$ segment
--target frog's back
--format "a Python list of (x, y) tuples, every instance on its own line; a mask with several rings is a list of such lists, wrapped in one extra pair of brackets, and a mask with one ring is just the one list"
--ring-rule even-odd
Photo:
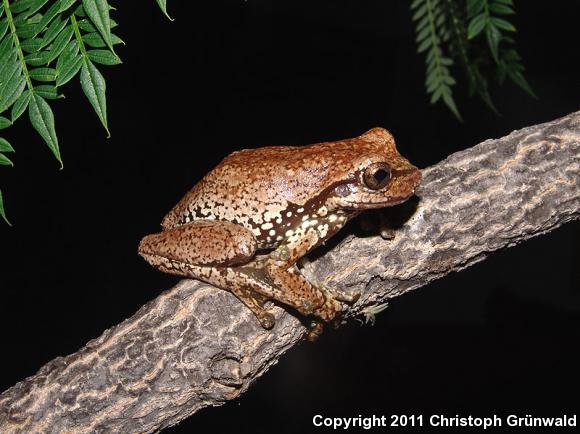
[(327, 142), (304, 146), (271, 146), (237, 151), (224, 158), (221, 163), (198, 182), (164, 218), (162, 225), (165, 229), (200, 219), (224, 220), (234, 222), (251, 229), (277, 219), (290, 205), (301, 206), (335, 181), (334, 176), (351, 171), (352, 162), (366, 152), (376, 152), (383, 146), (372, 140), (364, 140), (364, 135), (359, 138), (333, 142)]

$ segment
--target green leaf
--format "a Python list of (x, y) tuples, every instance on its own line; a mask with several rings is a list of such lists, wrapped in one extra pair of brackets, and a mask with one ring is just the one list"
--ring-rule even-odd
[[(82, 36), (83, 41), (88, 45), (95, 48), (101, 48), (107, 46), (101, 35), (97, 32), (92, 32)], [(113, 34), (111, 36), (113, 45), (121, 43), (125, 43), (117, 36)]]
[(0, 138), (0, 152), (15, 152), (13, 148), (9, 142), (5, 139), (1, 137)]
[(62, 31), (66, 26), (68, 22), (67, 20), (62, 20), (61, 17), (57, 17), (48, 28), (43, 37), (42, 42), (41, 48), (46, 46), (52, 42)]
[(13, 166), (13, 165), (12, 161), (2, 154), (0, 152), (0, 165), (6, 165)]
[(53, 111), (48, 104), (40, 95), (33, 93), (29, 105), (29, 116), (32, 125), (44, 140), (61, 165), (61, 169), (63, 167), (58, 144), (58, 139), (56, 135)]
[(3, 38), (7, 31), (9, 27), (9, 24), (7, 19), (4, 19), (0, 21), (0, 40)]
[(430, 35), (431, 29), (429, 26), (427, 26), (417, 32), (416, 41), (418, 43), (422, 41), (427, 37)]
[(113, 45), (110, 26), (109, 10), (109, 6), (106, 0), (82, 0), (83, 7), (87, 15), (91, 20), (103, 38), (109, 48), (113, 52)]
[(52, 85), (41, 85), (35, 87), (34, 90), (36, 93), (46, 99), (57, 99), (62, 98), (65, 96), (58, 94), (58, 88)]
[(25, 56), (25, 59), (26, 63), (32, 66), (38, 66), (47, 65), (49, 62), (51, 53), (48, 51), (37, 51), (39, 52), (29, 54)]
[(417, 51), (417, 53), (420, 53), (426, 50), (431, 46), (433, 41), (431, 37), (430, 37), (426, 39), (418, 46)]
[(60, 1), (56, 1), (56, 2), (52, 4), (42, 17), (42, 18), (37, 27), (37, 34), (44, 30), (50, 23), (59, 13), (60, 7)]
[(20, 45), (23, 51), (30, 53), (38, 51), (41, 48), (42, 44), (42, 39), (38, 38), (30, 38), (32, 39), (28, 39), (21, 41), (20, 40)]
[(447, 92), (442, 93), (442, 98), (445, 104), (460, 121), (463, 121), (461, 116), (456, 106), (451, 94), (451, 91)]
[(79, 43), (75, 40), (71, 40), (62, 52), (57, 61), (57, 65), (56, 66), (57, 72), (61, 70), (63, 65), (71, 59), (69, 58), (75, 57), (79, 52)]
[(85, 17), (86, 15), (84, 8), (82, 5), (80, 5), (75, 9), (74, 14), (75, 15), (81, 17)]
[(36, 35), (37, 34), (37, 30), (38, 24), (32, 23), (26, 23), (16, 28), (16, 32), (17, 34), (20, 39), (28, 39)]
[(512, 69), (508, 69), (507, 72), (508, 77), (517, 85), (527, 93), (534, 98), (538, 98), (537, 96), (523, 75), (521, 71), (516, 71)]
[(83, 55), (77, 55), (69, 58), (63, 63), (61, 68), (57, 70), (56, 86), (61, 86), (65, 84), (77, 74), (83, 63)]
[(487, 1), (488, 0), (467, 0), (467, 11), (468, 17), (472, 17), (482, 12)]
[(88, 50), (87, 53), (90, 59), (95, 62), (106, 65), (115, 65), (123, 63), (119, 57), (108, 50), (102, 50), (96, 49), (94, 50)]
[(80, 77), (82, 89), (96, 112), (108, 134), (106, 135), (110, 136), (108, 128), (106, 109), (106, 84), (102, 75), (89, 59), (85, 59), (82, 66)]
[(70, 8), (76, 1), (77, 0), (61, 0), (60, 3), (60, 7), (59, 12), (63, 12)]
[(14, 14), (18, 14), (29, 8), (34, 2), (36, 0), (19, 0), (10, 5), (10, 11)]
[[(12, 125), (12, 122), (8, 119), (2, 116), (0, 116), (0, 130), (3, 129), (4, 129)], [(1, 137), (0, 140), (2, 140)]]
[(45, 68), (38, 68), (29, 70), (29, 76), (36, 81), (47, 82), (55, 81), (57, 76), (57, 71), (53, 68), (49, 68), (43, 67)]
[[(4, 64), (0, 64), (0, 82), (3, 86), (14, 74), (21, 72), (21, 64), (15, 59), (12, 54), (9, 59), (6, 59)], [(2, 90), (0, 87), (0, 92)]]
[(49, 61), (51, 62), (59, 56), (70, 40), (74, 33), (73, 25), (69, 25), (56, 37), (53, 44), (51, 45), (50, 50), (51, 55)]
[(499, 63), (499, 58), (498, 54), (499, 50), (499, 43), (501, 39), (501, 33), (497, 28), (492, 25), (488, 25), (486, 28), (486, 36), (489, 48), (496, 63)]
[[(97, 31), (92, 33), (86, 34), (82, 36), (83, 41), (88, 45), (95, 48), (102, 48), (107, 46), (105, 42), (101, 36)], [(113, 34), (112, 35), (112, 41), (113, 45), (124, 43), (120, 38)]]
[(493, 14), (498, 15), (508, 15), (513, 14), (516, 12), (509, 6), (496, 3), (493, 3), (489, 5), (489, 9)]
[(157, 2), (162, 11), (166, 16), (169, 20), (173, 21), (173, 18), (169, 16), (166, 6), (166, 0), (157, 0)]
[(28, 90), (21, 94), (12, 107), (11, 116), (12, 122), (15, 122), (21, 115), (28, 106), (30, 98), (31, 92)]
[(97, 32), (94, 32), (83, 35), (82, 38), (83, 42), (87, 45), (88, 45), (92, 47), (98, 47), (96, 48), (106, 47), (106, 44), (101, 35)]
[(87, 32), (96, 32), (97, 30), (91, 23), (88, 19), (82, 19), (77, 21), (78, 27), (83, 30)]
[(490, 19), (490, 23), (494, 25), (496, 27), (503, 30), (514, 32), (516, 31), (516, 28), (508, 21), (504, 19), (495, 17), (491, 17)]
[(468, 39), (472, 39), (475, 37), (483, 30), (487, 23), (487, 19), (486, 15), (482, 13), (471, 20), (468, 26)]
[(429, 5), (426, 3), (425, 3), (416, 10), (412, 17), (412, 21), (414, 21), (418, 20), (424, 16), (427, 12), (428, 10), (427, 6)]
[(26, 85), (26, 80), (23, 76), (19, 75), (13, 77), (2, 89), (0, 93), (0, 112), (2, 112), (10, 107), (18, 98), (22, 93)]
[(31, 15), (37, 12), (46, 4), (48, 0), (35, 0), (31, 3), (33, 3), (30, 7), (30, 8), (27, 12), (27, 14)]
[(8, 220), (6, 216), (4, 207), (3, 198), (1, 190), (0, 191), (0, 216), (7, 224), (11, 226), (11, 224)]
[[(12, 50), (13, 50), (13, 39), (11, 35), (7, 35), (0, 43), (0, 58), (5, 59), (8, 53)], [(13, 54), (16, 54), (15, 50)]]

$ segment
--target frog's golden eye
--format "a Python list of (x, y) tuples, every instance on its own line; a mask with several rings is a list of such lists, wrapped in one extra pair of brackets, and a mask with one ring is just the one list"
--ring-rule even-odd
[(391, 178), (391, 169), (389, 165), (385, 163), (374, 163), (366, 168), (363, 174), (363, 181), (367, 187), (373, 190), (379, 190), (387, 185)]

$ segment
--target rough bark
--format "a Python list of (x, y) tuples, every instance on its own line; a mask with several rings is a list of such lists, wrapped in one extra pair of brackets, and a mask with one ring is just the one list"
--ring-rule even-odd
[[(42, 367), (37, 374), (24, 380), (0, 395), (0, 432), (152, 432), (174, 424), (206, 406), (219, 405), (240, 395), (289, 349), (304, 337), (305, 329), (297, 319), (282, 309), (275, 307), (277, 323), (273, 331), (265, 331), (243, 305), (230, 293), (193, 280), (185, 280), (141, 308), (133, 317), (106, 331), (75, 354), (57, 358)], [(548, 232), (580, 216), (580, 111), (555, 121), (519, 130), (499, 140), (490, 140), (452, 155), (440, 163), (423, 171), (424, 181), (417, 194), (420, 200), (406, 207), (407, 218), (397, 230), (395, 240), (385, 240), (376, 236), (361, 238), (351, 236), (307, 266), (312, 278), (344, 290), (362, 290), (362, 298), (347, 312), (346, 317), (361, 315), (372, 316), (373, 306), (484, 259), (491, 251), (515, 245), (528, 238)]]

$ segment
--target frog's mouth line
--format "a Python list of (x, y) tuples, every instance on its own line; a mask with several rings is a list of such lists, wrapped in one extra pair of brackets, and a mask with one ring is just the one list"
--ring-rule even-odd
[(352, 202), (347, 204), (346, 208), (354, 210), (369, 209), (381, 208), (386, 207), (395, 206), (405, 202), (413, 196), (414, 192), (408, 196), (394, 198), (387, 201), (370, 203), (368, 202)]

